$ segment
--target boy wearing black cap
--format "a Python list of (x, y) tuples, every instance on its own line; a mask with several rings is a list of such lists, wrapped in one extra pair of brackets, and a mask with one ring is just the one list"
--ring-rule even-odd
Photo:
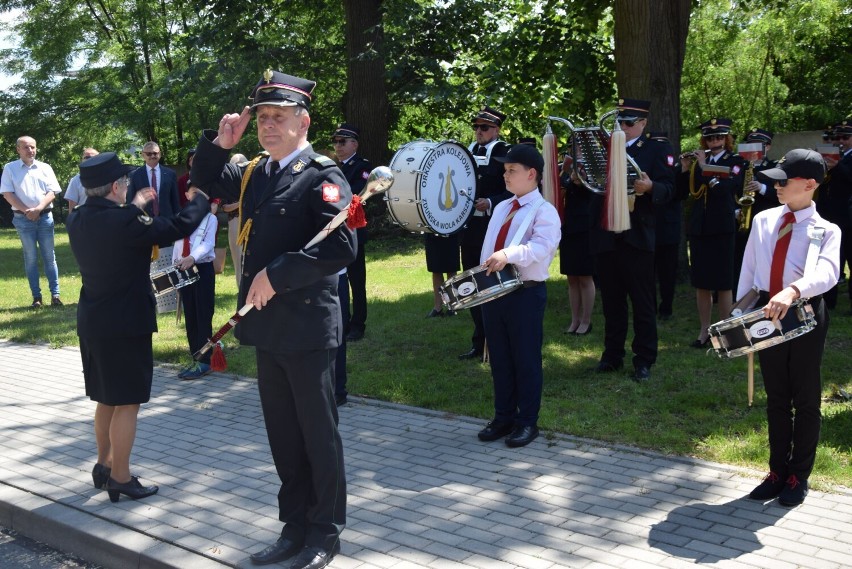
[[(307, 139), (314, 82), (268, 69), (251, 94), (252, 104), (239, 114), (224, 115), (217, 131), (203, 131), (190, 177), (202, 189), (209, 187), (227, 203), (240, 201), (240, 234), (245, 256), (239, 294), (239, 307), (251, 302), (257, 310), (249, 311), (234, 328), (241, 344), (256, 347), (259, 393), (271, 451), (281, 483), (278, 495), (279, 519), (285, 523), (278, 541), (251, 556), (252, 563), (264, 565), (289, 560), (289, 569), (320, 569), (327, 566), (340, 550), (340, 536), (346, 521), (346, 484), (343, 453), (334, 394), (335, 359), (344, 334), (338, 291), (338, 272), (356, 259), (356, 235), (344, 224), (309, 249), (303, 249), (329, 221), (349, 206), (352, 196), (349, 185), (334, 160), (313, 151)], [(254, 113), (257, 118), (257, 140), (266, 152), (247, 164), (228, 164), (229, 151), (240, 141)]]
[[(759, 176), (774, 186), (782, 206), (764, 211), (755, 217), (745, 252), (737, 293), (740, 299), (755, 286), (762, 292), (759, 301), (767, 318), (782, 319), (793, 302), (801, 298), (809, 299), (817, 324), (813, 330), (786, 342), (759, 351), (760, 366), (766, 392), (769, 446), (769, 474), (748, 496), (753, 499), (765, 501), (778, 496), (780, 504), (788, 507), (801, 504), (807, 493), (809, 476), (814, 465), (821, 421), (821, 362), (829, 320), (822, 295), (837, 283), (839, 272), (840, 229), (834, 224), (826, 221), (817, 213), (812, 199), (814, 191), (824, 178), (825, 168), (822, 156), (811, 150), (798, 149), (788, 152), (775, 168), (761, 172)], [(815, 238), (814, 228), (824, 228), (822, 241)]]
[(136, 168), (122, 164), (114, 152), (105, 152), (80, 163), (80, 181), (89, 197), (84, 204), (76, 207), (66, 220), (71, 248), (79, 266), (82, 282), (77, 312), (77, 328), (87, 396), (97, 402), (94, 421), (98, 458), (92, 474), (95, 487), (107, 489), (113, 503), (123, 494), (137, 500), (158, 492), (158, 486), (142, 486), (136, 476), (131, 476), (129, 462), (135, 436), (139, 406), (150, 399), (153, 371), (152, 334), (157, 331), (156, 304), (149, 275), (152, 247), (161, 242), (170, 242), (190, 234), (200, 223), (209, 209), (208, 197), (199, 191), (186, 208), (170, 216), (149, 217), (144, 210), (156, 195), (154, 188), (140, 188), (129, 205), (125, 203), (128, 190), (128, 174)]
[(543, 382), (542, 360), (543, 322), (546, 299), (545, 280), (549, 277), (548, 268), (555, 255), (561, 236), (559, 216), (554, 206), (546, 201), (538, 190), (544, 165), (542, 156), (534, 146), (519, 144), (512, 147), (506, 156), (496, 159), (505, 165), (504, 180), (508, 189), (516, 198), (501, 202), (495, 208), (484, 239), (480, 261), (489, 273), (502, 270), (509, 262), (518, 268), (523, 286), (512, 292), (482, 305), (484, 327), (494, 388), (495, 416), (477, 436), (483, 441), (492, 441), (505, 437), (508, 447), (523, 447), (538, 437), (537, 419), (540, 407)]

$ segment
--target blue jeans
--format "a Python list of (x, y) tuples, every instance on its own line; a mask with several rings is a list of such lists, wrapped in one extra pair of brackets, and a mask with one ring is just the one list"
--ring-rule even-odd
[(40, 251), (50, 289), (51, 296), (59, 296), (60, 292), (57, 266), (54, 248), (54, 221), (51, 212), (41, 216), (35, 221), (29, 220), (25, 215), (16, 213), (13, 217), (13, 224), (17, 231), (22, 244), (25, 270), (33, 298), (42, 298), (39, 278), (38, 253)]

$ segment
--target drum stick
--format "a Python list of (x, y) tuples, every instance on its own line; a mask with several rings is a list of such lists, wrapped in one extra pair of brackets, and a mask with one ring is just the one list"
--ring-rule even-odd
[[(384, 166), (379, 166), (372, 170), (369, 176), (364, 188), (358, 196), (362, 203), (372, 196), (386, 191), (393, 185), (394, 177), (390, 169)], [(193, 354), (193, 359), (198, 362), (203, 355), (213, 348), (222, 337), (226, 334), (250, 311), (254, 308), (254, 304), (246, 304), (236, 313), (213, 335), (203, 347)], [(343, 223), (351, 213), (349, 207), (336, 215), (303, 249), (307, 249), (322, 241)]]
[(748, 359), (748, 369), (747, 373), (748, 377), (748, 404), (751, 408), (753, 403), (754, 385), (754, 352), (747, 353)]

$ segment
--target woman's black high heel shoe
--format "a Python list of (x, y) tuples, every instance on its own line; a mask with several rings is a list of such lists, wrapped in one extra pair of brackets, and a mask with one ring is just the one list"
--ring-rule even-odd
[(92, 473), (93, 484), (96, 489), (104, 489), (111, 474), (111, 469), (97, 462), (93, 468)]
[(119, 483), (110, 477), (107, 482), (106, 487), (110, 501), (114, 503), (119, 501), (120, 495), (123, 494), (134, 500), (147, 497), (157, 493), (159, 489), (157, 485), (147, 486), (142, 486), (137, 476), (131, 476), (131, 480), (126, 483)]

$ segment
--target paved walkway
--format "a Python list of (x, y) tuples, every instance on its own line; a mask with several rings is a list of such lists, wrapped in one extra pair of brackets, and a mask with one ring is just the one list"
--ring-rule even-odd
[[(701, 461), (676, 458), (569, 437), (541, 438), (524, 449), (512, 450), (499, 443), (481, 444), (475, 437), (480, 421), (402, 406), (357, 399), (341, 410), (341, 429), (346, 451), (350, 511), (341, 554), (331, 564), (332, 569), (546, 569), (594, 567), (688, 567), (696, 563), (728, 568), (840, 568), (852, 564), (852, 492), (829, 494), (812, 491), (805, 504), (793, 510), (743, 499), (761, 474)], [(96, 454), (91, 425), (94, 406), (83, 394), (80, 354), (73, 348), (55, 349), (0, 341), (0, 524), (108, 567), (175, 568), (249, 567), (248, 554), (277, 539), (277, 479), (269, 453), (254, 380), (217, 373), (197, 382), (176, 382), (173, 367), (156, 367), (152, 402), (142, 407), (133, 470), (161, 487), (159, 495), (137, 502), (125, 499), (112, 505), (105, 492), (92, 489), (90, 471)]]

